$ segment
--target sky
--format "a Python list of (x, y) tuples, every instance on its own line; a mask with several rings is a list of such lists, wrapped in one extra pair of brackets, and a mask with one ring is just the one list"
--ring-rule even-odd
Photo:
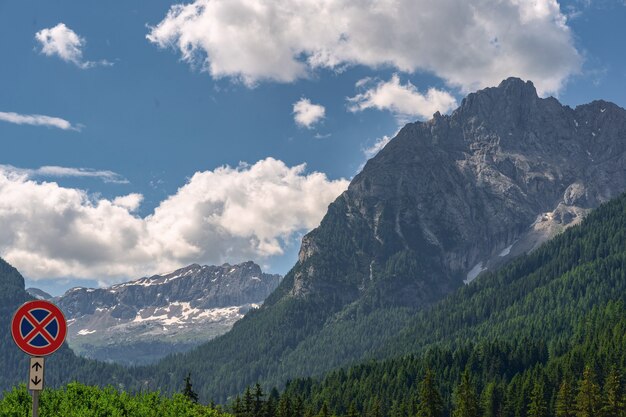
[(601, 98), (626, 107), (626, 55), (622, 41), (626, 36), (626, 2), (619, 0), (287, 0), (91, 1), (0, 1), (0, 57), (0, 256), (18, 268), (29, 284), (58, 295), (72, 286), (102, 286), (172, 270), (192, 263), (217, 264), (254, 260), (267, 272), (286, 274), (296, 261), (301, 237), (319, 224), (329, 204), (346, 189), (351, 178), (407, 122), (429, 119), (434, 112), (450, 113), (469, 92), (495, 85), (510, 75), (533, 81), (541, 96), (554, 96), (571, 107)]

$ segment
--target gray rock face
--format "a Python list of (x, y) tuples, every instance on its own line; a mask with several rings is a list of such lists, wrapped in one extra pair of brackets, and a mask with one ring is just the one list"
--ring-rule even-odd
[(37, 288), (26, 288), (26, 292), (31, 296), (37, 299), (42, 300), (49, 300), (53, 298), (52, 295), (49, 294), (44, 291)]
[(71, 347), (81, 355), (97, 359), (131, 364), (148, 363), (174, 352), (184, 351), (224, 333), (250, 309), (259, 307), (265, 299), (279, 284), (281, 276), (262, 273), (260, 267), (251, 261), (237, 265), (203, 266), (195, 264), (167, 274), (152, 276), (102, 289), (74, 288), (54, 300), (68, 318), (68, 341)]
[[(375, 156), (353, 180), (348, 189), (331, 206), (320, 227), (303, 238), (290, 296), (304, 297), (322, 293), (328, 288), (343, 292), (346, 303), (374, 290), (386, 303), (417, 306), (429, 303), (464, 282), (469, 282), (484, 270), (496, 268), (508, 259), (533, 249), (555, 234), (580, 221), (589, 210), (626, 191), (626, 111), (612, 103), (597, 101), (574, 108), (562, 105), (554, 98), (539, 99), (532, 83), (512, 78), (495, 87), (470, 94), (450, 116), (437, 114), (429, 122), (408, 124)], [(337, 273), (321, 266), (333, 264)]]

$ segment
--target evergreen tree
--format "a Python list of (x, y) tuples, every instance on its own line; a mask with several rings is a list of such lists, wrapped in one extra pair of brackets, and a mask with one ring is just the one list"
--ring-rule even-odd
[(188, 373), (184, 380), (185, 386), (184, 384), (183, 392), (182, 392), (184, 396), (190, 400), (191, 402), (196, 403), (198, 402), (198, 397), (197, 393), (193, 391), (191, 380), (191, 373)]
[(530, 397), (530, 401), (528, 409), (528, 417), (548, 417), (548, 413), (547, 404), (545, 397), (544, 390), (544, 383), (539, 379), (535, 381), (532, 392)]
[(556, 417), (575, 417), (575, 398), (573, 388), (571, 383), (565, 378), (561, 383), (557, 394), (555, 407)]
[(243, 416), (246, 417), (255, 417), (253, 416), (254, 406), (254, 398), (251, 390), (249, 386), (245, 390), (243, 398)]
[(243, 407), (241, 398), (238, 394), (235, 399), (231, 408), (233, 413), (235, 417), (243, 417)]
[(356, 407), (356, 405), (354, 401), (352, 401), (348, 409), (347, 416), (345, 417), (361, 417)]
[(330, 414), (328, 406), (326, 402), (324, 402), (321, 408), (319, 414), (318, 412), (317, 417), (330, 417)]
[(429, 369), (427, 369), (425, 376), (420, 386), (419, 393), (419, 401), (417, 417), (442, 417), (444, 406), (442, 398), (436, 386), (435, 377), (434, 373)]
[(460, 383), (455, 394), (455, 405), (453, 413), (453, 417), (479, 417), (479, 406), (477, 396), (475, 390), (470, 381), (470, 375), (467, 369), (462, 375)]
[(601, 410), (601, 417), (623, 417), (626, 413), (622, 391), (621, 378), (619, 371), (614, 366), (607, 376), (603, 389), (603, 404)]
[(375, 397), (368, 411), (367, 416), (368, 417), (383, 417), (382, 405), (380, 399), (377, 397)]
[(595, 375), (591, 367), (587, 366), (584, 370), (583, 377), (579, 385), (579, 390), (576, 399), (576, 417), (598, 417), (601, 400), (599, 387), (595, 382)]
[(304, 403), (302, 398), (298, 395), (295, 399), (293, 406), (293, 417), (304, 417)]
[(263, 397), (265, 396), (259, 383), (256, 383), (254, 390), (254, 397), (252, 415), (254, 417), (263, 417), (264, 404)]
[(288, 395), (284, 394), (280, 397), (280, 398), (277, 409), (277, 417), (293, 417), (293, 415), (291, 401)]
[(275, 386), (271, 391), (265, 404), (265, 410), (264, 417), (276, 417), (278, 404), (280, 397), (280, 395)]
[(495, 382), (488, 383), (483, 391), (481, 398), (481, 404), (483, 412), (483, 417), (499, 417), (502, 415), (503, 403), (503, 396), (501, 391), (498, 386)]

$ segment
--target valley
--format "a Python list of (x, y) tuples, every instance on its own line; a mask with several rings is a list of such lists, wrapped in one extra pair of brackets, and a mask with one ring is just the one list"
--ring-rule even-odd
[[(588, 406), (597, 411), (617, 395), (623, 396), (626, 350), (623, 338), (626, 272), (626, 110), (601, 100), (572, 109), (551, 98), (539, 98), (533, 84), (511, 77), (497, 86), (470, 94), (450, 116), (435, 114), (432, 120), (407, 124), (363, 169), (329, 208), (319, 226), (303, 237), (297, 263), (284, 278), (263, 273), (257, 264), (193, 266), (100, 289), (76, 288), (53, 300), (65, 311), (70, 329), (69, 344), (50, 361), (50, 387), (59, 387), (73, 380), (133, 392), (148, 390), (170, 395), (181, 391), (182, 381), (190, 378), (200, 403), (221, 403), (236, 417), (274, 417), (340, 416), (403, 417), (430, 415), (531, 417), (564, 416), (558, 410), (581, 411), (584, 384), (596, 386), (597, 396)], [(30, 297), (48, 297), (32, 287), (27, 294), (20, 272), (3, 262), (0, 281), (7, 311)], [(0, 342), (6, 350), (1, 388), (8, 389), (20, 381), (19, 367), (25, 361), (5, 337)], [(197, 412), (222, 412), (209, 406)], [(530, 413), (539, 406), (543, 414)]]

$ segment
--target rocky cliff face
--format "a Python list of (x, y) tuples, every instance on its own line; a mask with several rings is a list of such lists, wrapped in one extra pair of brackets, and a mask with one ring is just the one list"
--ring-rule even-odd
[[(485, 269), (493, 269), (508, 259), (531, 250), (564, 228), (579, 222), (588, 210), (626, 190), (626, 111), (612, 103), (597, 101), (573, 109), (562, 105), (554, 98), (539, 99), (532, 83), (510, 78), (496, 87), (470, 94), (450, 116), (435, 115), (429, 122), (406, 125), (384, 149), (366, 164), (362, 172), (354, 178), (347, 191), (335, 201), (319, 227), (304, 238), (290, 294), (297, 297), (311, 295), (330, 287), (343, 290), (348, 301), (375, 288), (387, 303), (419, 306), (438, 298), (463, 282), (469, 282)], [(327, 238), (337, 230), (347, 249), (337, 257), (337, 245)], [(339, 274), (330, 273), (319, 266), (330, 262), (338, 266)]]
[(26, 288), (26, 292), (31, 296), (34, 298), (41, 300), (49, 300), (53, 298), (53, 296), (42, 290), (37, 288), (31, 288)]
[(102, 289), (75, 288), (54, 300), (65, 314), (69, 324), (68, 340), (71, 347), (81, 355), (97, 359), (132, 364), (151, 362), (170, 353), (187, 350), (225, 332), (251, 308), (259, 307), (265, 299), (279, 284), (281, 276), (262, 273), (260, 267), (252, 262), (236, 265), (202, 266), (195, 264), (166, 274), (152, 276)]

